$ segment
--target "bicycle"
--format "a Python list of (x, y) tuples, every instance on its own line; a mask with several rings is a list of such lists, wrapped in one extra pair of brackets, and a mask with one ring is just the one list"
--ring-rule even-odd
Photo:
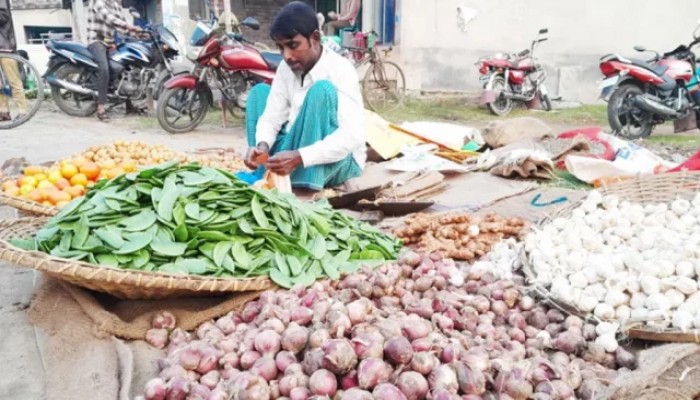
[(392, 47), (380, 49), (373, 45), (368, 47), (342, 47), (353, 54), (362, 53), (364, 54), (355, 61), (355, 68), (359, 69), (368, 64), (370, 64), (361, 83), (361, 88), (363, 96), (368, 107), (375, 112), (388, 111), (393, 110), (401, 105), (405, 97), (405, 93), (406, 85), (404, 72), (396, 63), (384, 60), (380, 54), (380, 51), (384, 52), (384, 58), (387, 58), (392, 50)]
[[(28, 121), (36, 114), (40, 107), (44, 97), (44, 87), (43, 80), (33, 65), (25, 58), (13, 53), (7, 52), (0, 52), (0, 96), (3, 96), (7, 100), (10, 113), (10, 120), (0, 120), (0, 129), (9, 129), (17, 127)], [(22, 101), (23, 97), (27, 104), (26, 110), (19, 110), (17, 101)], [(22, 96), (12, 92), (15, 90), (22, 90)], [(7, 67), (12, 69), (8, 74)], [(21, 84), (21, 89), (16, 87)], [(18, 78), (21, 82), (17, 82)]]

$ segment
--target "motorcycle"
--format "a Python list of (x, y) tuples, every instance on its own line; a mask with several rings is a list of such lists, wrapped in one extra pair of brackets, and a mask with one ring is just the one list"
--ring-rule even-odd
[(552, 106), (547, 89), (544, 83), (548, 73), (538, 64), (534, 54), (537, 44), (549, 39), (539, 37), (548, 33), (548, 29), (540, 29), (530, 47), (517, 54), (498, 53), (494, 56), (480, 59), (474, 64), (479, 67), (480, 81), (484, 88), (484, 92), (481, 97), (481, 104), (486, 104), (493, 114), (501, 116), (508, 114), (512, 109), (514, 101), (530, 102), (538, 96), (544, 110), (550, 111)]
[(239, 25), (255, 30), (259, 30), (259, 22), (253, 18), (248, 17), (234, 27), (235, 32), (221, 34), (215, 29), (216, 21), (209, 24), (203, 21), (198, 22), (189, 44), (202, 48), (192, 61), (196, 64), (190, 74), (175, 76), (165, 83), (165, 88), (158, 103), (157, 114), (159, 124), (169, 133), (182, 133), (190, 131), (202, 122), (214, 100), (212, 85), (220, 93), (223, 108), (235, 116), (245, 110), (248, 91), (257, 83), (271, 83), (276, 70), (282, 59), (281, 54), (258, 50), (256, 44), (246, 39), (240, 32)]
[(609, 124), (614, 132), (627, 139), (635, 139), (648, 137), (657, 125), (673, 119), (678, 131), (693, 129), (700, 126), (699, 121), (700, 89), (698, 85), (698, 74), (695, 55), (691, 49), (700, 42), (700, 38), (697, 33), (700, 28), (700, 21), (693, 34), (694, 41), (687, 45), (681, 45), (669, 52), (662, 55), (655, 51), (639, 46), (633, 47), (637, 52), (651, 51), (655, 56), (648, 61), (634, 58), (628, 58), (615, 54), (609, 54), (602, 57), (599, 66), (604, 78), (600, 84), (601, 98), (608, 102), (607, 112)]
[[(141, 40), (123, 40), (109, 54), (110, 82), (108, 92), (108, 101), (113, 106), (127, 102), (127, 109), (134, 101), (145, 100), (149, 92), (157, 96), (160, 87), (166, 80), (175, 75), (171, 62), (179, 53), (179, 44), (174, 34), (161, 25), (150, 25), (142, 32), (149, 39)], [(52, 40), (46, 42), (46, 47), (51, 54), (47, 71), (44, 76), (51, 89), (52, 97), (62, 111), (73, 116), (89, 116), (96, 111), (97, 92), (95, 83), (97, 66), (85, 44), (79, 42)], [(140, 18), (139, 13), (131, 9), (131, 14), (136, 18)]]

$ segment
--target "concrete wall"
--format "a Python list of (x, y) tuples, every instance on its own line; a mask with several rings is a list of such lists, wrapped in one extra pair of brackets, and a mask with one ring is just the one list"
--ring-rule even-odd
[[(675, 0), (665, 3), (653, 0), (398, 0), (398, 23), (400, 58), (407, 75), (407, 84), (410, 89), (431, 91), (442, 90), (479, 91), (477, 68), (473, 64), (481, 57), (491, 55), (498, 51), (516, 52), (528, 47), (539, 28), (549, 27), (549, 41), (542, 43), (537, 52), (541, 62), (549, 71), (548, 88), (566, 99), (590, 102), (597, 98), (598, 60), (605, 53), (616, 52), (633, 55), (632, 45), (641, 45), (663, 51), (671, 50), (679, 44), (689, 42), (700, 14), (700, 0)], [(478, 10), (478, 15), (466, 27), (466, 33), (457, 28), (457, 6)]]
[(71, 28), (71, 15), (69, 10), (53, 9), (14, 9), (12, 12), (14, 28), (17, 42), (20, 47), (23, 45), (28, 44), (25, 35), (25, 26), (42, 26)]

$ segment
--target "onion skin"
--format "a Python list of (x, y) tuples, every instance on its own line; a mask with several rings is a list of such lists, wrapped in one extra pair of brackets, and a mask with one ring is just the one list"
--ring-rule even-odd
[(371, 392), (363, 390), (359, 388), (350, 388), (349, 390), (345, 390), (342, 394), (340, 398), (342, 400), (374, 400)]
[(290, 400), (304, 400), (308, 399), (311, 395), (311, 393), (307, 388), (303, 387), (298, 387), (291, 390), (289, 397)]
[(156, 328), (150, 329), (146, 332), (146, 341), (154, 347), (160, 349), (165, 348), (168, 338), (168, 331), (163, 328)]
[(322, 348), (324, 355), (322, 362), (322, 367), (335, 374), (342, 375), (347, 374), (356, 367), (358, 362), (354, 348), (348, 340), (344, 339), (334, 339), (325, 343)]
[(167, 311), (162, 311), (155, 315), (152, 321), (152, 328), (157, 329), (164, 329), (170, 331), (174, 329), (176, 325), (176, 317), (171, 313)]
[(396, 382), (396, 385), (401, 392), (405, 395), (408, 400), (419, 400), (425, 398), (429, 389), (428, 383), (424, 376), (417, 372), (413, 371), (408, 371), (400, 374)]
[(165, 400), (166, 396), (166, 385), (162, 378), (154, 378), (147, 382), (145, 386), (144, 394), (145, 400)]
[(391, 374), (391, 369), (388, 364), (381, 359), (369, 358), (360, 362), (358, 369), (358, 381), (360, 388), (368, 390), (373, 388), (379, 384), (384, 383), (389, 381)]
[(408, 364), (413, 356), (413, 350), (410, 342), (404, 336), (398, 336), (388, 340), (384, 346), (384, 354), (387, 359), (397, 365), (401, 365)]
[(329, 371), (324, 369), (320, 369), (313, 373), (310, 378), (308, 386), (312, 394), (326, 396), (333, 396), (337, 390), (337, 380), (334, 374)]
[(374, 399), (391, 400), (407, 400), (407, 397), (395, 386), (389, 383), (383, 383), (374, 388), (372, 394)]

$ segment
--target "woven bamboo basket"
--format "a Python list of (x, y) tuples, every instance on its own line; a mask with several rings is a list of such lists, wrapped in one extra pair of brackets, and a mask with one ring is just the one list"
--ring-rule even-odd
[(6, 195), (0, 192), (0, 203), (14, 208), (20, 211), (21, 214), (28, 216), (52, 216), (57, 214), (59, 210), (58, 208), (37, 203), (33, 201)]
[[(700, 191), (700, 171), (683, 171), (675, 173), (671, 173), (641, 177), (610, 185), (604, 185), (598, 189), (603, 195), (617, 195), (620, 199), (642, 204), (669, 202), (679, 198), (690, 200)], [(668, 329), (662, 330), (643, 327), (636, 323), (625, 328), (626, 335), (630, 337), (648, 340), (683, 342), (700, 342), (700, 330), (682, 332), (676, 329)], [(598, 319), (572, 305), (554, 298), (546, 287), (533, 283), (530, 287), (531, 293), (551, 305), (565, 312), (597, 323)], [(537, 225), (542, 226), (559, 217), (568, 217), (586, 198), (565, 207), (555, 212), (541, 220)], [(536, 282), (536, 275), (527, 255), (524, 250), (521, 254), (522, 268), (524, 274), (529, 282)]]
[(124, 270), (99, 266), (84, 262), (58, 258), (39, 251), (25, 251), (14, 246), (7, 241), (12, 238), (32, 237), (49, 219), (45, 218), (24, 218), (0, 221), (0, 260), (21, 266), (33, 268), (56, 278), (90, 289), (107, 293), (116, 297), (126, 299), (157, 299), (177, 297), (209, 296), (235, 292), (268, 290), (276, 286), (267, 278), (235, 279), (177, 275), (133, 270)]

